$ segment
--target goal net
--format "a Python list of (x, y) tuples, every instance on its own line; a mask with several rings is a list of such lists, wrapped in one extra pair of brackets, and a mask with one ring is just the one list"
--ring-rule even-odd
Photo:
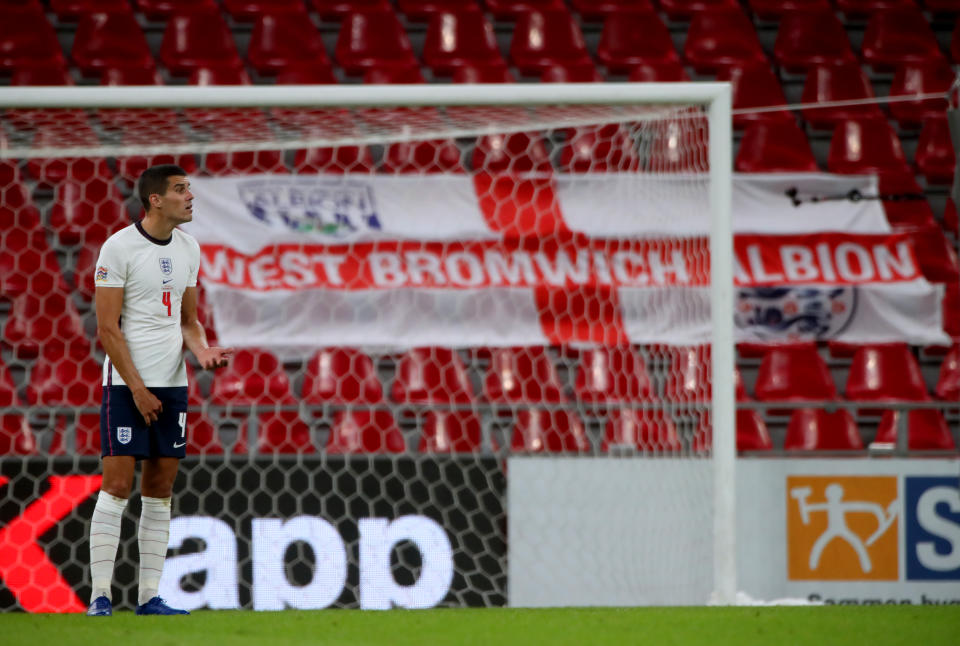
[[(733, 375), (729, 96), (724, 84), (608, 84), (601, 87), (161, 88), (32, 89), (0, 99), (0, 316), (3, 320), (0, 386), (0, 609), (78, 611), (88, 596), (86, 528), (98, 483), (100, 361), (93, 305), (97, 253), (107, 236), (142, 217), (135, 180), (149, 164), (177, 163), (190, 177), (195, 219), (182, 227), (201, 243), (200, 313), (211, 343), (237, 348), (229, 368), (205, 374), (190, 355), (189, 449), (175, 487), (173, 526), (161, 594), (179, 608), (255, 608), (695, 604), (733, 601)], [(135, 514), (128, 515), (118, 561), (114, 603), (132, 606), (136, 592)]]

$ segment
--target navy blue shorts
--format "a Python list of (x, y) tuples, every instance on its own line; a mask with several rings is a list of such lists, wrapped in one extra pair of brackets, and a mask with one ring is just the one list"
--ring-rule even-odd
[(184, 458), (186, 453), (186, 425), (188, 402), (188, 387), (149, 387), (150, 392), (161, 401), (162, 409), (156, 422), (148, 426), (136, 406), (130, 389), (124, 385), (103, 386), (100, 420), (101, 448), (102, 456), (132, 456), (138, 459), (160, 457)]

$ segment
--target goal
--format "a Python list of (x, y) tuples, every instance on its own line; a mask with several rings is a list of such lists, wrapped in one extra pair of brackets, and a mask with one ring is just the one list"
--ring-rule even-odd
[[(31, 88), (0, 96), (0, 262), (3, 328), (0, 400), (0, 487), (8, 487), (2, 521), (22, 532), (0, 530), (1, 609), (72, 610), (88, 592), (84, 525), (98, 481), (99, 350), (93, 335), (93, 281), (98, 247), (108, 235), (140, 217), (135, 178), (151, 163), (178, 163), (191, 178), (195, 219), (183, 227), (201, 244), (201, 314), (212, 341), (238, 349), (230, 368), (208, 375), (191, 362), (190, 450), (178, 482), (163, 596), (181, 608), (429, 607), (436, 605), (617, 605), (733, 603), (736, 589), (733, 294), (730, 91), (718, 83), (523, 86)], [(126, 526), (118, 566), (119, 606), (135, 595), (135, 533)], [(60, 506), (31, 506), (52, 495)]]

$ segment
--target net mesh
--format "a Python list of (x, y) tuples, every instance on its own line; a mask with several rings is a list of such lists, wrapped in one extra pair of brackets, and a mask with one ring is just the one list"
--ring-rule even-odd
[[(622, 547), (607, 553), (586, 535), (565, 568), (606, 572), (622, 603), (702, 603), (711, 586), (710, 388), (707, 161), (706, 112), (687, 106), (448, 106), (435, 108), (6, 110), (0, 121), (0, 258), (3, 373), (0, 377), (0, 486), (8, 487), (0, 512), (1, 534), (21, 521), (31, 537), (20, 545), (5, 535), (0, 608), (76, 610), (88, 594), (85, 533), (97, 483), (101, 350), (95, 336), (93, 280), (99, 248), (108, 236), (141, 217), (135, 179), (151, 163), (178, 163), (193, 180), (197, 218), (185, 228), (201, 242), (200, 315), (211, 343), (238, 347), (228, 369), (205, 374), (190, 357), (189, 446), (176, 487), (174, 529), (163, 594), (187, 607), (259, 607), (498, 605), (507, 603), (507, 484), (513, 469), (536, 475), (514, 457), (576, 453), (586, 460), (659, 460), (684, 467), (657, 469), (657, 485), (642, 497), (660, 501), (647, 512), (636, 500), (606, 500), (596, 521), (611, 523)], [(565, 478), (555, 472), (543, 480), (537, 522), (510, 526), (526, 588), (510, 592), (536, 606), (538, 589), (552, 585), (550, 551), (532, 549), (571, 511), (558, 492)], [(387, 542), (387, 578), (372, 579), (373, 519), (422, 519)], [(135, 603), (135, 533), (126, 526), (115, 581), (120, 606)], [(429, 522), (443, 529), (453, 564), (448, 585), (435, 558)], [(702, 524), (669, 531), (669, 510), (704, 506)], [(600, 465), (580, 488), (606, 496)], [(56, 572), (45, 571), (35, 546), (41, 545)], [(68, 477), (78, 477), (74, 494), (58, 489)], [(641, 543), (631, 532), (655, 532), (659, 538)], [(63, 508), (28, 513), (53, 499)], [(285, 519), (265, 534), (262, 518)], [(236, 562), (232, 580), (216, 561)], [(272, 557), (264, 535), (285, 548)], [(261, 564), (279, 559), (280, 576)]]

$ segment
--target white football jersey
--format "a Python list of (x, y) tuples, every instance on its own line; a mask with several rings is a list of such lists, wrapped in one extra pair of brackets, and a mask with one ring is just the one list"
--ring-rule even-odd
[[(181, 303), (185, 288), (197, 286), (200, 255), (199, 245), (192, 236), (175, 228), (170, 239), (163, 241), (151, 238), (138, 222), (112, 235), (102, 246), (96, 268), (95, 283), (96, 287), (123, 287), (124, 293), (120, 325), (134, 364), (147, 387), (187, 386), (181, 325)], [(103, 385), (124, 385), (120, 376), (108, 356), (104, 364)]]

